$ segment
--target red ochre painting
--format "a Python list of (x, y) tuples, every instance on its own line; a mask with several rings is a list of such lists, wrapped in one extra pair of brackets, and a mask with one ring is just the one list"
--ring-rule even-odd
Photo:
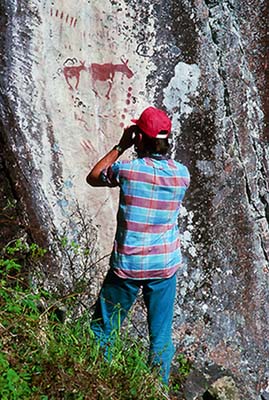
[(63, 11), (61, 11), (57, 9), (55, 10), (51, 8), (50, 11), (50, 13), (51, 17), (55, 17), (61, 19), (59, 20), (65, 21), (65, 23), (70, 25), (71, 26), (75, 28), (77, 24), (77, 18), (71, 16)]
[(70, 90), (77, 90), (79, 85), (80, 79), (80, 75), (82, 71), (86, 71), (90, 74), (92, 82), (92, 89), (97, 96), (99, 96), (96, 85), (96, 81), (107, 82), (108, 86), (105, 96), (109, 100), (116, 71), (117, 73), (122, 73), (122, 80), (125, 75), (129, 79), (133, 77), (134, 74), (128, 65), (128, 60), (124, 61), (122, 58), (120, 64), (106, 63), (103, 64), (93, 63), (88, 66), (89, 67), (85, 66), (85, 61), (80, 61), (80, 63), (75, 65), (69, 65), (70, 61), (74, 64), (74, 60), (76, 61), (76, 59), (67, 59), (65, 62), (63, 70), (64, 76)]

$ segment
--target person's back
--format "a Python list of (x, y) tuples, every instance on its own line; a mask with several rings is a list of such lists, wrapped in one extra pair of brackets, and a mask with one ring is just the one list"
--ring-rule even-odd
[(115, 270), (118, 276), (125, 278), (132, 278), (143, 279), (151, 277), (160, 278), (167, 278), (173, 275), (181, 263), (180, 247), (178, 229), (178, 218), (180, 206), (189, 183), (189, 176), (187, 168), (181, 164), (164, 156), (153, 156), (149, 157), (138, 158), (132, 161), (125, 161), (114, 164), (113, 168), (114, 176), (120, 187), (120, 194), (119, 209), (117, 217), (117, 228), (114, 246), (110, 264)]

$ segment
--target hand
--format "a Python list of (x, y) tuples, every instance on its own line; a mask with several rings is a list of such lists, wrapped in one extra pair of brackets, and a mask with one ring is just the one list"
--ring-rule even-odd
[(119, 145), (123, 150), (124, 151), (134, 145), (135, 138), (135, 134), (136, 134), (138, 128), (137, 125), (131, 125), (131, 126), (124, 129), (124, 132), (120, 140)]

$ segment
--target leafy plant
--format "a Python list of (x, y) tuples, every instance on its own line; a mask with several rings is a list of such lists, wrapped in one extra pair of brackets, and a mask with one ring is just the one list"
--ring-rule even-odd
[(190, 373), (192, 369), (192, 363), (184, 354), (180, 353), (176, 355), (175, 360), (175, 364), (176, 368), (172, 374), (171, 379), (171, 390), (177, 399), (181, 399), (181, 392), (184, 383)]
[(192, 364), (189, 359), (186, 358), (184, 354), (178, 354), (176, 358), (176, 362), (178, 363), (178, 371), (180, 375), (180, 376), (184, 377), (188, 376), (192, 368)]

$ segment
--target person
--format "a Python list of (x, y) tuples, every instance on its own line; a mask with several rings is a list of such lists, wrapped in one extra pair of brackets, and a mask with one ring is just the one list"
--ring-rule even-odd
[[(91, 326), (93, 332), (102, 347), (107, 348), (111, 342), (111, 337), (119, 328), (135, 300), (141, 287), (147, 312), (150, 345), (149, 352), (149, 364), (160, 368), (160, 372), (163, 382), (168, 385), (171, 363), (174, 353), (174, 347), (172, 341), (172, 326), (174, 302), (176, 293), (176, 272), (182, 263), (178, 225), (178, 218), (182, 201), (191, 179), (187, 167), (169, 157), (169, 144), (168, 137), (171, 131), (171, 121), (165, 112), (155, 107), (147, 107), (137, 120), (131, 120), (135, 124), (125, 129), (119, 143), (98, 162), (87, 176), (87, 182), (92, 186), (120, 187), (119, 204), (117, 216), (117, 226), (114, 244), (110, 259), (110, 268), (105, 278), (96, 304)], [(132, 160), (117, 161), (120, 155), (133, 145), (138, 156)]]

